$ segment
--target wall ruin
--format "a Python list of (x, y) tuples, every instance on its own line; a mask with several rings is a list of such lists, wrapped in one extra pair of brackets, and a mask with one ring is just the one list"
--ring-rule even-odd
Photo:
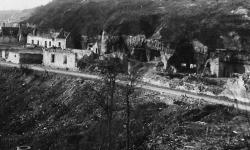
[(50, 67), (63, 69), (77, 71), (79, 70), (77, 66), (77, 61), (81, 59), (85, 55), (89, 56), (91, 53), (91, 51), (81, 50), (73, 49), (69, 50), (53, 49), (44, 49), (43, 52), (43, 64), (44, 66), (48, 66)]

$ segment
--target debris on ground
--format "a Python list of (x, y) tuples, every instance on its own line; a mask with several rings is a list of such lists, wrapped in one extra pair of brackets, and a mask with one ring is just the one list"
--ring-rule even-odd
[(241, 75), (240, 75), (234, 78), (228, 79), (228, 80), (224, 87), (226, 89), (219, 95), (221, 96), (228, 97), (228, 98), (237, 100), (237, 101), (249, 103), (250, 101), (250, 95), (249, 86), (250, 80), (249, 75), (245, 74)]
[[(96, 95), (89, 87), (92, 85), (99, 89), (99, 84), (95, 81), (89, 81), (67, 76), (52, 74), (34, 73), (26, 75), (18, 69), (0, 68), (0, 92), (0, 111), (0, 149), (6, 150), (13, 149), (20, 145), (28, 145), (35, 149), (45, 150), (50, 149), (79, 149), (98, 150), (101, 146), (105, 146), (106, 138), (105, 134), (107, 129), (105, 117), (102, 110), (93, 100)], [(250, 142), (250, 126), (249, 113), (243, 112), (231, 107), (210, 104), (201, 100), (198, 100), (185, 96), (162, 95), (146, 90), (136, 91), (136, 97), (131, 102), (131, 146), (135, 149), (156, 150), (174, 149), (178, 150), (187, 149), (205, 150), (216, 149), (247, 149)], [(117, 112), (113, 114), (113, 134), (115, 135), (114, 144), (114, 150), (119, 149), (125, 149), (126, 141), (124, 140), (126, 136), (125, 126), (126, 118), (124, 107), (125, 102), (122, 97), (117, 97), (118, 103)], [(186, 81), (192, 84), (195, 82), (204, 82), (204, 86), (206, 81), (197, 81), (192, 75), (190, 78), (180, 79), (176, 81), (183, 85)], [(118, 95), (121, 90), (119, 86)], [(213, 85), (217, 86), (216, 81)], [(21, 85), (25, 82), (25, 86)]]
[(153, 65), (143, 65), (145, 66), (141, 69), (145, 71), (144, 72), (142, 79), (142, 81), (148, 83), (159, 86), (175, 89), (191, 92), (196, 93), (213, 96), (218, 96), (224, 89), (223, 85), (225, 84), (225, 81), (219, 79), (213, 78), (202, 77), (202, 76), (196, 74), (178, 75), (175, 76), (171, 74), (165, 74), (159, 73)]

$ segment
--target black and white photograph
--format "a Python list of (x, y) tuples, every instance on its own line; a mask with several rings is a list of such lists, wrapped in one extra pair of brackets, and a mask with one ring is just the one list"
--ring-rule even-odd
[(0, 150), (250, 150), (250, 0), (0, 0)]

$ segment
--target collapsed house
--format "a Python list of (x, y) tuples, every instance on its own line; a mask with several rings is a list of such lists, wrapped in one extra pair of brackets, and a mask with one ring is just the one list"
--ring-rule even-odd
[[(102, 35), (101, 46), (101, 55), (120, 52), (125, 54), (131, 59), (132, 59), (143, 62), (156, 61), (162, 61), (164, 65), (164, 69), (168, 68), (167, 67), (168, 61), (170, 57), (174, 54), (175, 50), (171, 49), (170, 49), (169, 45), (164, 44), (163, 42), (157, 39), (147, 39), (145, 35), (127, 36), (110, 36), (104, 31)], [(119, 54), (120, 55), (113, 55), (116, 56), (123, 56), (120, 58), (124, 59), (124, 56)]]
[(92, 52), (87, 50), (71, 49), (50, 48), (49, 48), (44, 48), (43, 51), (43, 65), (49, 67), (63, 69), (75, 71), (77, 71), (79, 70), (77, 64), (78, 60), (79, 60), (85, 56), (90, 56)]
[(214, 75), (217, 77), (230, 77), (235, 73), (244, 74), (242, 73), (250, 72), (250, 52), (246, 51), (239, 51), (222, 49), (218, 49), (214, 52), (211, 52), (210, 57), (205, 65), (208, 66), (208, 64), (212, 75)]
[(84, 35), (82, 35), (81, 38), (81, 45), (82, 49), (87, 50), (89, 50), (96, 54), (100, 55), (100, 51), (101, 47), (100, 42), (101, 44), (101, 36), (99, 35), (100, 36), (91, 37)]
[(27, 44), (30, 45), (34, 45), (40, 47), (49, 48), (56, 47), (64, 49), (68, 48), (72, 48), (72, 42), (69, 31), (68, 33), (62, 30), (58, 31), (60, 32), (51, 31), (48, 33), (38, 33), (36, 29), (35, 29), (31, 35), (30, 33), (27, 37)]
[(210, 51), (210, 56), (206, 63), (205, 67), (209, 68), (209, 72), (207, 71), (204, 73), (209, 74), (218, 77), (231, 77), (235, 73), (243, 74), (244, 73), (250, 72), (250, 62), (249, 41), (249, 37), (245, 36), (240, 36), (237, 32), (233, 31), (226, 33), (220, 36), (221, 42), (222, 44), (215, 51), (211, 52)]

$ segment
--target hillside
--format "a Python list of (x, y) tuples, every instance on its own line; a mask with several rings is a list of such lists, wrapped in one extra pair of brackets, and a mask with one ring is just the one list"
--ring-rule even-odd
[(64, 28), (64, 29), (72, 32), (76, 37), (80, 37), (81, 34), (92, 36), (100, 34), (103, 29), (107, 30), (111, 34), (128, 34), (126, 35), (144, 34), (148, 37), (154, 36), (170, 43), (174, 48), (181, 41), (186, 40), (197, 39), (209, 46), (210, 49), (226, 47), (225, 46), (220, 37), (223, 36), (227, 37), (229, 32), (234, 31), (240, 34), (242, 47), (248, 47), (244, 49), (248, 49), (250, 44), (249, 37), (250, 19), (249, 15), (250, 3), (248, 0), (180, 0), (173, 0), (76, 0), (72, 1), (66, 0), (63, 1), (56, 0), (43, 7), (38, 8), (33, 16), (26, 21), (37, 24), (43, 29), (54, 28)]
[(26, 20), (27, 18), (28, 20), (29, 16), (30, 18), (35, 8), (34, 9), (30, 9), (22, 10), (23, 11), (19, 10), (15, 10), (5, 11), (0, 11), (0, 23), (6, 22), (5, 23), (9, 22), (11, 23), (15, 22), (14, 23)]
[[(57, 150), (65, 149), (70, 150), (98, 150), (107, 148), (107, 127), (105, 114), (96, 99), (99, 95), (89, 87), (99, 88), (102, 83), (66, 76), (53, 74), (33, 72), (28, 69), (14, 69), (0, 67), (0, 116), (1, 120), (0, 125), (0, 150), (14, 150), (16, 146), (25, 145), (31, 146), (34, 149), (46, 150), (50, 149)], [(131, 103), (131, 146), (137, 150), (149, 150), (156, 149), (161, 150), (170, 149), (202, 149), (206, 150), (213, 149), (243, 149), (247, 147), (249, 138), (249, 121), (248, 114), (232, 108), (218, 105), (212, 105), (204, 102), (185, 97), (168, 96), (158, 95), (149, 91), (144, 91), (138, 90), (136, 97)], [(125, 145), (126, 130), (125, 121), (125, 107), (124, 96), (122, 87), (118, 87), (115, 97), (115, 112), (113, 118), (113, 150), (125, 150)]]

